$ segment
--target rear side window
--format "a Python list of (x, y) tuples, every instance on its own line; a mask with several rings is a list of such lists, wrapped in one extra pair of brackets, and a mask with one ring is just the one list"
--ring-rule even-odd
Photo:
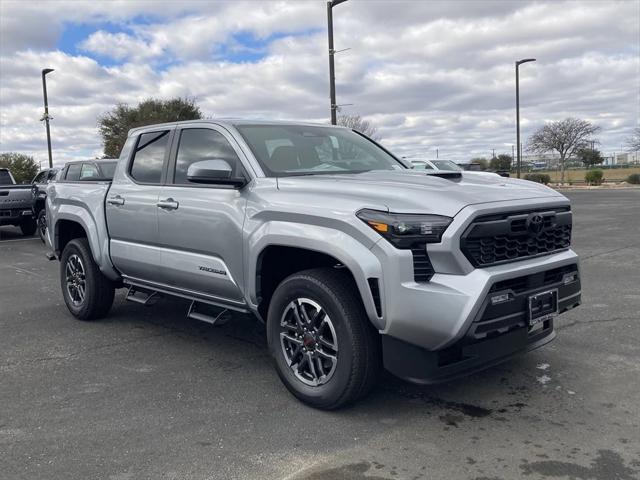
[(140, 135), (135, 151), (130, 171), (131, 177), (141, 183), (160, 183), (162, 175), (162, 171), (169, 135), (169, 131), (146, 133)]
[(81, 179), (86, 179), (87, 180), (100, 177), (97, 168), (92, 164), (83, 164), (81, 169), (80, 178)]
[(235, 152), (230, 144), (222, 134), (212, 129), (185, 129), (181, 131), (179, 147), (177, 154), (174, 184), (185, 184), (190, 183), (187, 179), (187, 171), (190, 165), (195, 162), (205, 160), (219, 159), (226, 160), (233, 167), (234, 177), (238, 171), (239, 160)]
[(78, 163), (76, 164), (70, 164), (68, 167), (65, 179), (68, 181), (79, 181), (82, 164)]
[(100, 168), (102, 172), (102, 173), (101, 177), (107, 179), (113, 179), (117, 162), (103, 162), (100, 164)]

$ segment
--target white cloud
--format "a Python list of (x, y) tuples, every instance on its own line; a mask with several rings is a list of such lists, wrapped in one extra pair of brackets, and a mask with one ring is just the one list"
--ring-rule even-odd
[[(441, 155), (458, 160), (510, 151), (514, 140), (514, 59), (533, 56), (539, 61), (521, 67), (521, 114), (524, 139), (543, 122), (576, 115), (602, 125), (602, 149), (616, 152), (640, 116), (639, 2), (631, 2), (392, 2), (360, 2), (352, 0), (335, 9), (336, 48), (352, 48), (336, 57), (339, 103), (354, 103), (342, 111), (361, 113), (378, 125), (385, 144), (400, 154), (432, 156), (437, 146)], [(135, 103), (147, 97), (195, 96), (207, 116), (236, 116), (326, 121), (328, 113), (326, 14), (324, 2), (163, 2), (161, 10), (144, 1), (101, 2), (1, 2), (2, 39), (0, 65), (0, 150), (24, 150), (46, 159), (39, 69), (49, 65), (57, 70), (49, 77), (54, 155), (58, 160), (100, 152), (96, 118), (118, 102)], [(78, 45), (85, 55), (74, 55), (56, 51), (57, 37), (68, 21), (98, 25), (105, 20), (122, 26), (122, 32), (110, 32), (99, 27)], [(255, 50), (265, 54), (260, 61), (235, 63), (225, 60), (225, 51)], [(241, 45), (238, 34), (271, 41), (258, 47)], [(111, 57), (122, 64), (105, 68), (90, 56)], [(134, 20), (145, 15), (144, 24)]]

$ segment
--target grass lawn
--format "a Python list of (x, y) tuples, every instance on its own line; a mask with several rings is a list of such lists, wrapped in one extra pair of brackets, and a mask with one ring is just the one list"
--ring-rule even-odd
[[(633, 173), (640, 173), (640, 166), (636, 166), (628, 168), (603, 169), (605, 181), (625, 181), (629, 175)], [(587, 169), (573, 169), (565, 171), (565, 181), (584, 181)], [(553, 170), (551, 171), (537, 171), (534, 173), (539, 173), (548, 174), (551, 178), (551, 183), (556, 183), (560, 181), (560, 171)]]

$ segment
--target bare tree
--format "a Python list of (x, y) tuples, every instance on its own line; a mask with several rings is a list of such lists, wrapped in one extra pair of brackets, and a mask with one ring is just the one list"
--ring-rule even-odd
[(546, 153), (552, 151), (558, 152), (560, 156), (561, 176), (561, 184), (564, 184), (565, 172), (565, 161), (573, 156), (579, 151), (590, 145), (592, 141), (595, 142), (593, 135), (600, 131), (600, 127), (592, 124), (584, 120), (573, 118), (568, 118), (564, 120), (549, 123), (538, 129), (529, 139), (527, 150), (537, 153)]
[(640, 127), (636, 127), (630, 137), (626, 140), (626, 145), (629, 150), (629, 151), (634, 152), (640, 151)]
[(357, 131), (377, 141), (381, 139), (378, 133), (378, 129), (369, 121), (365, 119), (360, 115), (356, 114), (349, 115), (340, 115), (337, 119), (337, 124)]

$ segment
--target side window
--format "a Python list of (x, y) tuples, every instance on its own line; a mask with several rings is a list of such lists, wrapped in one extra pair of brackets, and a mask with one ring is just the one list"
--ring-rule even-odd
[(179, 147), (177, 154), (174, 182), (176, 184), (188, 184), (187, 175), (188, 168), (192, 163), (203, 160), (218, 159), (226, 160), (230, 164), (233, 169), (234, 175), (237, 175), (240, 162), (235, 152), (230, 144), (222, 134), (214, 130), (208, 129), (185, 129), (181, 131)]
[(74, 164), (70, 164), (68, 167), (65, 179), (68, 181), (78, 181), (80, 177), (80, 173), (82, 164), (81, 163), (78, 163)]
[(162, 170), (169, 136), (169, 131), (155, 132), (141, 134), (136, 147), (130, 171), (130, 176), (137, 181), (143, 183), (160, 183), (162, 174)]
[(97, 168), (92, 164), (86, 163), (82, 165), (82, 166), (80, 174), (80, 179), (91, 179), (92, 177), (96, 178), (100, 176), (99, 175)]
[(32, 183), (42, 183), (45, 181), (45, 177), (47, 174), (47, 172), (43, 171), (36, 175), (37, 176), (33, 179)]

